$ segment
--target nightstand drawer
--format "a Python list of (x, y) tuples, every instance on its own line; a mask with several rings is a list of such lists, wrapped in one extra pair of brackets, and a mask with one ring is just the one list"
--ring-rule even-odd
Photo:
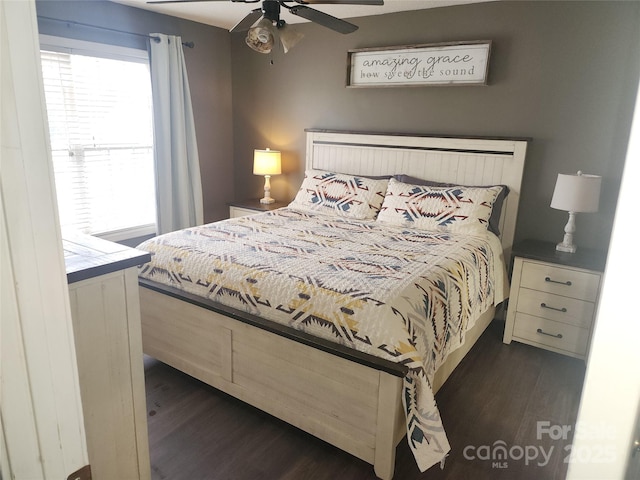
[(591, 327), (595, 304), (586, 301), (525, 288), (522, 288), (518, 295), (516, 309), (519, 312), (560, 322), (574, 325), (588, 329)]
[(230, 218), (235, 218), (244, 216), (253, 215), (257, 214), (262, 212), (259, 211), (232, 206), (231, 206), (229, 210), (230, 210)]
[(229, 214), (230, 218), (234, 218), (268, 212), (284, 207), (288, 204), (281, 202), (275, 202), (268, 204), (261, 203), (259, 199), (254, 199), (238, 202), (229, 203)]
[(516, 340), (520, 339), (525, 341), (525, 343), (532, 343), (537, 345), (550, 347), (578, 355), (583, 357), (586, 353), (590, 335), (590, 329), (582, 328), (521, 313), (516, 313), (516, 319), (513, 332), (513, 336)]
[(523, 264), (520, 286), (535, 290), (538, 290), (555, 294), (588, 301), (595, 302), (597, 298), (600, 279), (599, 275), (586, 272), (574, 269), (561, 267), (544, 263), (525, 261)]

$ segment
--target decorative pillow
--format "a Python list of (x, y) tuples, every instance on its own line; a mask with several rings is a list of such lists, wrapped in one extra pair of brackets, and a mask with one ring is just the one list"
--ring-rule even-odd
[(374, 219), (382, 205), (389, 180), (385, 178), (381, 179), (374, 179), (361, 176), (356, 176), (318, 170), (307, 170), (301, 187), (295, 198), (289, 206), (301, 210), (317, 212), (332, 213), (346, 217), (358, 219)]
[(384, 223), (436, 231), (444, 231), (466, 233), (480, 233), (487, 230), (488, 224), (496, 199), (502, 190), (502, 186), (477, 187), (457, 186), (449, 186), (443, 187), (409, 184), (403, 183), (393, 178), (389, 182), (386, 195), (377, 220)]
[[(495, 186), (503, 188), (494, 202), (492, 212), (489, 221), (488, 230), (495, 234), (496, 236), (500, 236), (499, 226), (503, 205), (506, 198), (510, 191), (508, 186), (504, 185), (497, 185)], [(395, 179), (401, 182), (410, 184), (419, 185), (445, 187), (457, 186), (455, 184), (425, 180), (404, 174), (394, 175)], [(471, 186), (474, 187), (485, 188), (488, 186)]]

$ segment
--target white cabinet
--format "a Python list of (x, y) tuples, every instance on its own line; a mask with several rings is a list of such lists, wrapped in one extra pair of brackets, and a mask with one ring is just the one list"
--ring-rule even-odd
[(514, 260), (510, 294), (503, 343), (509, 343), (513, 340), (583, 359), (587, 358), (594, 318), (597, 306), (602, 275), (600, 271), (582, 268), (557, 262), (576, 260), (554, 254), (554, 262), (528, 258), (526, 252), (521, 252)]
[(91, 237), (76, 236), (71, 240), (65, 238), (64, 244), (74, 336), (89, 460), (93, 480), (132, 479), (150, 480), (150, 471), (139, 297), (136, 265), (147, 261), (149, 254)]

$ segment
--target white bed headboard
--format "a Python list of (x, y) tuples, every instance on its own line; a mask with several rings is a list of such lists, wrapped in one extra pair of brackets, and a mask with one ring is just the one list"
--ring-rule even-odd
[(322, 130), (307, 130), (306, 167), (356, 175), (382, 175), (405, 174), (428, 180), (466, 185), (508, 185), (510, 192), (503, 207), (500, 225), (501, 238), (507, 260), (513, 244), (526, 150), (528, 141), (524, 139), (503, 139), (467, 138), (356, 133)]

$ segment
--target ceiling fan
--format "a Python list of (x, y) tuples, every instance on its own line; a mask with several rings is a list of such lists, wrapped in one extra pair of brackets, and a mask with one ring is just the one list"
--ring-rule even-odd
[[(284, 20), (280, 18), (281, 8), (285, 8), (291, 14), (296, 15), (343, 34), (351, 33), (359, 29), (356, 25), (306, 6), (310, 4), (376, 5), (384, 5), (384, 0), (262, 0), (262, 6), (253, 10), (231, 28), (230, 32), (248, 31), (245, 41), (250, 48), (261, 53), (270, 53), (275, 43), (275, 38), (279, 36), (285, 53), (302, 38), (302, 34), (289, 28)], [(185, 3), (207, 1), (230, 1), (228, 0), (148, 0), (148, 4)], [(257, 3), (261, 0), (229, 0), (235, 3)], [(294, 5), (288, 5), (293, 1)]]

